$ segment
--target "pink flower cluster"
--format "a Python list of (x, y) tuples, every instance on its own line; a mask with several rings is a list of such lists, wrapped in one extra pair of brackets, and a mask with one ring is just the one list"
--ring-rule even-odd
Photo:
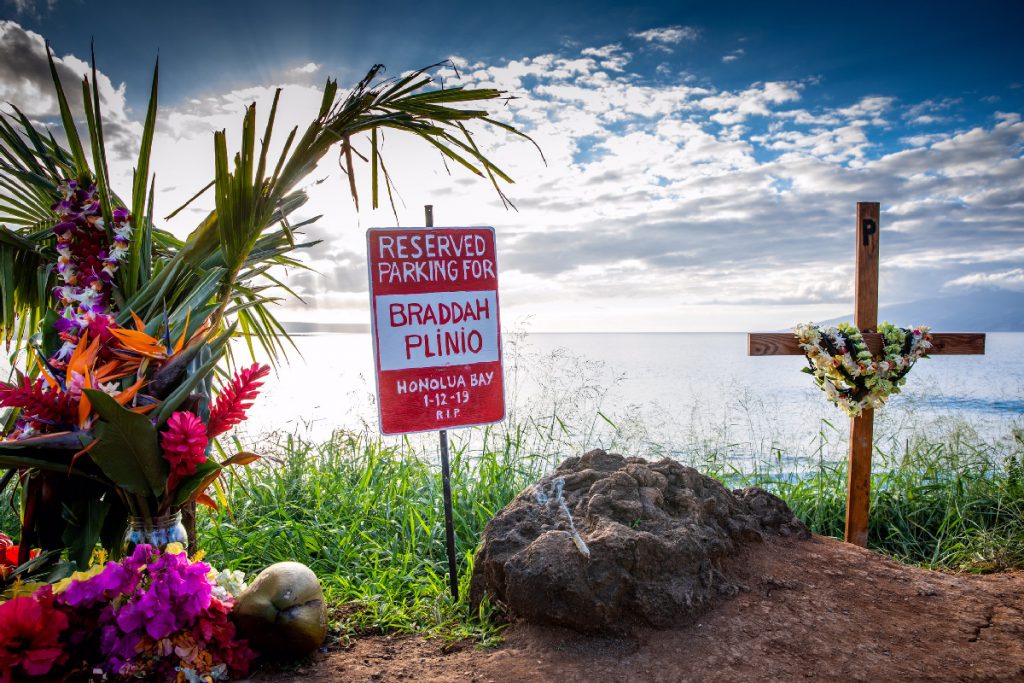
[(166, 428), (160, 435), (163, 458), (171, 465), (168, 481), (168, 490), (175, 490), (179, 482), (184, 478), (195, 473), (198, 465), (206, 461), (205, 450), (208, 444), (207, 427), (197, 415), (188, 411), (179, 411), (172, 414), (167, 422)]
[(8, 644), (0, 648), (0, 683), (18, 679), (20, 674), (58, 678), (78, 673), (115, 679), (176, 680), (223, 680), (245, 676), (255, 655), (244, 640), (237, 640), (235, 628), (229, 617), (234, 600), (221, 592), (214, 593), (209, 564), (189, 561), (184, 553), (158, 553), (149, 545), (139, 545), (131, 556), (119, 562), (108, 562), (99, 573), (72, 582), (55, 596), (52, 586), (46, 585), (30, 597), (19, 597), (0, 605), (0, 641)]

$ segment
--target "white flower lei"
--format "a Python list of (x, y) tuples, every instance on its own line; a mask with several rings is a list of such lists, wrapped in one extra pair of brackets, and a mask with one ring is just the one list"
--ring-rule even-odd
[(811, 324), (800, 324), (794, 330), (810, 366), (802, 370), (812, 376), (831, 402), (851, 416), (859, 416), (865, 408), (881, 408), (891, 395), (899, 393), (906, 375), (917, 360), (926, 357), (931, 346), (930, 327), (900, 328), (886, 322), (878, 326), (878, 332), (883, 338), (883, 356), (879, 359), (874, 358), (867, 347), (859, 328), (847, 323), (824, 327)]

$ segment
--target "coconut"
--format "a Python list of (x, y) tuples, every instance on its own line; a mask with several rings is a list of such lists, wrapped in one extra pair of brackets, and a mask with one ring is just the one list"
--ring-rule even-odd
[(316, 575), (306, 566), (297, 562), (281, 562), (263, 570), (237, 600), (233, 613), (234, 620), (240, 633), (261, 653), (277, 656), (294, 657), (305, 655), (315, 650), (323, 643), (327, 633), (326, 610), (322, 588)]

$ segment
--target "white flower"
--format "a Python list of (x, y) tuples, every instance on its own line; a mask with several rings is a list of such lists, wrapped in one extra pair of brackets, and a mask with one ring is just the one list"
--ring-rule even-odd
[(80, 302), (81, 306), (84, 308), (91, 308), (95, 305), (96, 301), (100, 294), (97, 290), (92, 287), (86, 287), (78, 291), (72, 298)]
[(216, 585), (215, 592), (217, 587), (236, 599), (247, 587), (244, 573), (238, 570), (228, 570), (218, 571), (211, 569), (210, 575)]
[(826, 394), (829, 399), (835, 401), (839, 397), (839, 393), (834, 384), (830, 381), (826, 379), (822, 383), (822, 387)]
[(70, 356), (74, 351), (76, 347), (76, 344), (69, 342), (65, 342), (55, 355), (59, 360), (64, 360), (70, 357)]

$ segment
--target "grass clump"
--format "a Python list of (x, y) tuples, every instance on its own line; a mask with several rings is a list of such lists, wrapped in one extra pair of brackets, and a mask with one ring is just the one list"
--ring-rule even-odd
[(522, 444), (511, 437), (489, 438), (487, 447), (470, 458), (466, 447), (453, 447), (451, 461), (455, 532), (462, 600), (457, 605), (449, 595), (440, 470), (432, 457), (407, 439), (394, 444), (364, 435), (339, 431), (328, 442), (314, 443), (290, 435), (281, 441), (273, 458), (238, 473), (224, 490), (227, 506), (201, 523), (199, 535), (209, 558), (216, 566), (242, 569), (251, 574), (277, 561), (294, 560), (307, 564), (321, 578), (329, 603), (353, 603), (358, 607), (335, 613), (342, 634), (370, 631), (384, 632), (394, 630), (486, 639), (497, 633), (490, 620), (469, 621), (466, 601), (474, 551), (487, 521), (520, 491), (550, 467), (548, 458), (522, 452)]
[[(907, 563), (938, 569), (985, 571), (1024, 567), (1024, 441), (1016, 431), (1011, 443), (1002, 447), (984, 440), (966, 424), (958, 424), (942, 435), (911, 434), (902, 441), (876, 442), (873, 457), (868, 547)], [(780, 460), (760, 466), (748, 475), (734, 473), (728, 478), (730, 485), (758, 485), (777, 493), (815, 533), (842, 538), (844, 529), (846, 500), (847, 463), (821, 460), (811, 467), (794, 468)]]
[[(503, 435), (489, 429), (467, 432), (483, 442), (471, 450), (467, 442), (455, 443), (452, 460), (452, 485), (462, 601), (455, 603), (448, 592), (440, 475), (435, 448), (341, 431), (322, 444), (287, 436), (277, 447), (275, 457), (235, 474), (224, 490), (226, 507), (204, 519), (199, 539), (215, 565), (256, 572), (274, 561), (296, 560), (309, 565), (322, 579), (328, 600), (338, 606), (333, 616), (341, 635), (398, 630), (455, 638), (470, 637), (488, 642), (499, 630), (490, 619), (469, 619), (467, 598), (474, 552), (487, 521), (525, 487), (550, 470), (565, 455), (525, 444), (519, 431)], [(917, 434), (902, 441), (876, 445), (869, 544), (872, 548), (909, 563), (935, 568), (981, 570), (1024, 567), (1024, 449), (1019, 438), (1007, 451), (985, 441), (963, 425), (940, 436)], [(759, 462), (746, 473), (729, 469), (716, 450), (683, 457), (733, 487), (760, 485), (779, 494), (816, 533), (842, 537), (845, 511), (846, 466), (824, 459), (799, 465), (783, 457)]]

